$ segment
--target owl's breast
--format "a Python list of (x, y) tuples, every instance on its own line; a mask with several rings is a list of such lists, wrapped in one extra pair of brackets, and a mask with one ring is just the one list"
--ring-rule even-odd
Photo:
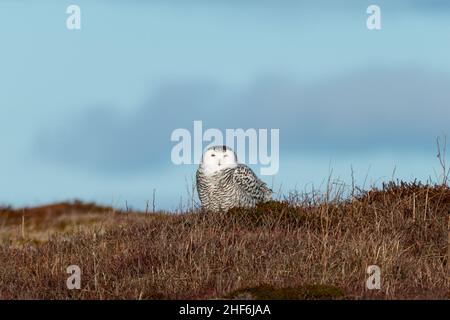
[(233, 182), (232, 175), (232, 170), (224, 170), (212, 175), (200, 175), (198, 180), (198, 191), (202, 206), (206, 209), (216, 211), (224, 210), (225, 211), (236, 205), (239, 190)]

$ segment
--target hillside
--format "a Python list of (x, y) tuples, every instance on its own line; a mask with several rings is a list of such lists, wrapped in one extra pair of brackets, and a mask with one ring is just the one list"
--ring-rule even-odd
[[(401, 183), (389, 183), (382, 188), (360, 193), (349, 199), (336, 196), (332, 198), (317, 194), (303, 194), (288, 202), (270, 202), (253, 209), (236, 209), (221, 214), (190, 212), (184, 214), (123, 212), (79, 201), (26, 209), (0, 208), (0, 299), (214, 299), (218, 298), (303, 299), (387, 299), (422, 298), (427, 299), (450, 298), (447, 248), (450, 207), (450, 191), (449, 187)], [(66, 286), (67, 266), (76, 264), (82, 269), (81, 290), (68, 290)], [(381, 269), (381, 290), (368, 290), (365, 285), (367, 277), (366, 270), (368, 265), (378, 265)]]

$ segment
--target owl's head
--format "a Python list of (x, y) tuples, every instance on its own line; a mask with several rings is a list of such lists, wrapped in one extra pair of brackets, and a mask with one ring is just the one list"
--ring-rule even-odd
[(202, 157), (201, 163), (200, 165), (204, 171), (208, 174), (213, 174), (217, 172), (228, 168), (232, 168), (237, 166), (237, 157), (234, 151), (230, 148), (224, 145), (222, 146), (215, 146), (208, 148), (205, 152)]

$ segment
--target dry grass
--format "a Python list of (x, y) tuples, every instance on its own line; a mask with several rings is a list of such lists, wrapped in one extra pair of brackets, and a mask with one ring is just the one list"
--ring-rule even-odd
[[(9, 209), (0, 210), (1, 241), (0, 250), (0, 299), (187, 299), (244, 298), (356, 299), (379, 298), (384, 299), (423, 298), (428, 299), (449, 298), (447, 243), (448, 235), (447, 227), (450, 210), (450, 189), (444, 186), (425, 186), (417, 184), (391, 184), (378, 190), (362, 193), (350, 199), (342, 199), (338, 193), (331, 200), (329, 195), (305, 194), (285, 202), (269, 202), (251, 210), (238, 209), (220, 214), (193, 212), (181, 215), (167, 214), (142, 214), (118, 212), (93, 205), (65, 204), (25, 211)], [(73, 264), (80, 265), (82, 272), (82, 290), (67, 290), (66, 285), (66, 267)], [(369, 290), (365, 288), (367, 265), (379, 265), (382, 272), (381, 290)], [(39, 242), (31, 241), (34, 230), (54, 230)], [(63, 228), (57, 227), (60, 223), (78, 227)], [(25, 227), (21, 224), (25, 216)]]
[(74, 201), (36, 207), (20, 209), (16, 210), (10, 207), (0, 207), (0, 244), (8, 246), (21, 247), (25, 245), (45, 243), (54, 234), (64, 235), (88, 227), (98, 227), (103, 228), (116, 222), (116, 212), (112, 208), (99, 206), (92, 203), (83, 203), (79, 201)]

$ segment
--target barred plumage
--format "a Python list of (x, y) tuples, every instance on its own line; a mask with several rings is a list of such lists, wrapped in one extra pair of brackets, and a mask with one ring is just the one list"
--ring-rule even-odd
[(243, 164), (238, 164), (236, 154), (229, 148), (225, 146), (215, 146), (208, 149), (203, 156), (196, 176), (198, 193), (203, 209), (213, 211), (226, 211), (234, 207), (254, 207), (256, 203), (270, 200), (272, 196), (272, 190), (263, 182), (258, 178), (250, 168)]

